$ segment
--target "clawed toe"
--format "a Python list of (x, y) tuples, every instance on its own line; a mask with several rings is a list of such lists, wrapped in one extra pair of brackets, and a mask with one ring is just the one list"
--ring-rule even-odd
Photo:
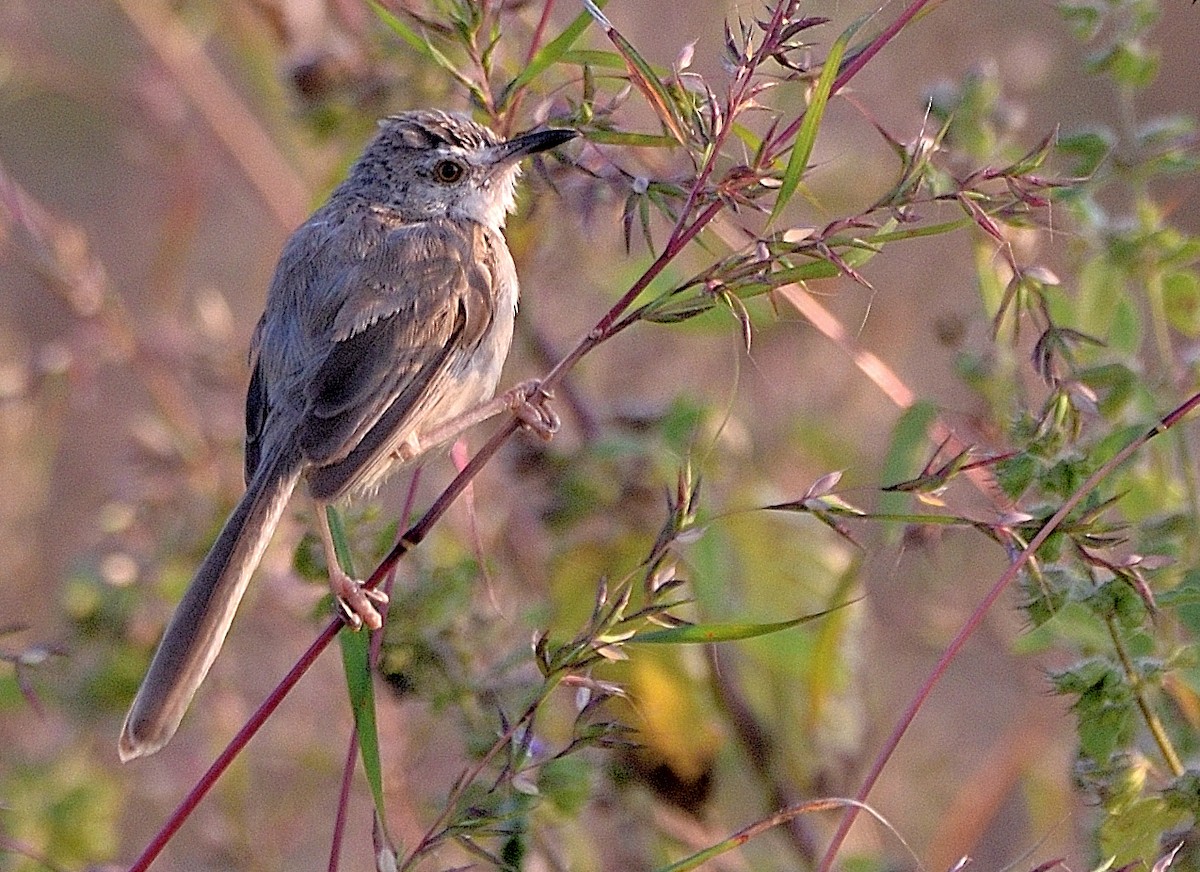
[(537, 380), (523, 383), (509, 391), (507, 395), (510, 409), (522, 426), (535, 433), (544, 440), (549, 441), (560, 427), (560, 419), (548, 402), (553, 398), (552, 392), (543, 389)]
[(345, 622), (355, 630), (359, 629), (365, 624), (370, 630), (378, 630), (383, 624), (382, 618), (375, 604), (386, 605), (389, 599), (384, 592), (363, 587), (362, 583), (339, 571), (330, 576), (330, 585), (340, 614)]

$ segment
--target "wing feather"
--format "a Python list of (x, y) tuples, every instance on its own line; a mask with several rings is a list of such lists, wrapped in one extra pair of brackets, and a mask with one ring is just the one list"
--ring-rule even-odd
[(255, 367), (247, 399), (247, 470), (275, 443), (291, 442), (304, 458), (310, 490), (317, 499), (333, 500), (378, 478), (384, 458), (412, 435), (437, 424), (450, 404), (444, 400), (458, 389), (455, 379), (470, 367), (473, 355), (487, 336), (495, 318), (495, 244), (482, 225), (437, 219), (410, 223), (376, 217), (351, 230), (317, 224), (300, 230), (288, 247), (304, 254), (287, 274), (276, 274), (277, 306), (269, 305), (255, 341)]

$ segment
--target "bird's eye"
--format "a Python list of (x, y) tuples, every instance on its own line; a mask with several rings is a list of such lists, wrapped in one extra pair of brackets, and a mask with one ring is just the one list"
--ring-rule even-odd
[(433, 173), (435, 179), (439, 182), (447, 184), (451, 184), (460, 180), (463, 176), (465, 171), (462, 165), (454, 161), (448, 160), (441, 160), (434, 166)]

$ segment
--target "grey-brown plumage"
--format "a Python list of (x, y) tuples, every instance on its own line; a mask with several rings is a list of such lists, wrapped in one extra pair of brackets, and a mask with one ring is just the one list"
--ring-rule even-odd
[[(253, 370), (246, 403), (246, 491), (201, 566), (173, 616), (125, 722), (118, 747), (122, 760), (153, 753), (170, 739), (221, 646), (247, 584), (297, 483), (303, 478), (319, 506), (374, 489), (388, 473), (450, 437), (472, 409), (493, 396), (511, 340), (518, 294), (517, 273), (500, 230), (512, 206), (521, 157), (560, 145), (576, 135), (571, 131), (545, 130), (502, 141), (490, 130), (458, 114), (422, 110), (389, 117), (327, 203), (291, 236), (282, 253), (252, 345)], [(331, 585), (351, 616), (377, 629), (380, 619), (371, 601), (379, 598), (342, 574), (331, 554), (323, 510), (317, 512), (331, 570)]]

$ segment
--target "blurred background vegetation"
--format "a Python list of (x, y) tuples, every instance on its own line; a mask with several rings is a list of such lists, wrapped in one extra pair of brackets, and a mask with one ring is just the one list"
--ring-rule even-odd
[[(391, 836), (411, 848), (437, 817), (459, 773), (489, 745), (540, 683), (528, 640), (543, 632), (565, 640), (588, 621), (600, 582), (634, 575), (655, 541), (685, 465), (700, 482), (698, 517), (712, 523), (673, 545), (672, 565), (687, 584), (692, 620), (772, 622), (862, 599), (819, 623), (707, 651), (697, 646), (628, 646), (593, 674), (628, 691), (605, 705), (604, 721), (633, 727), (630, 747), (586, 748), (490, 793), (486, 776), (463, 801), (470, 815), (505, 824), (486, 842), (493, 857), (526, 869), (653, 869), (712, 843), (793, 801), (854, 794), (880, 745), (946, 645), (1012, 557), (975, 530), (863, 522), (847, 537), (808, 516), (741, 511), (800, 498), (821, 475), (843, 470), (837, 493), (855, 505), (880, 506), (879, 486), (916, 476), (937, 447), (857, 366), (850, 349), (871, 352), (969, 445), (1061, 456), (1034, 421), (1047, 392), (1026, 354), (1038, 334), (993, 336), (1000, 257), (985, 233), (964, 231), (891, 244), (860, 271), (807, 285), (848, 338), (834, 343), (783, 301), (748, 300), (753, 339), (747, 352), (740, 321), (724, 307), (679, 324), (637, 324), (583, 360), (558, 392), (564, 430), (549, 447), (518, 435), (401, 569), (381, 665), (379, 728)], [(303, 499), (279, 531), (222, 655), (175, 741), (156, 757), (121, 768), (114, 752), (121, 719), (168, 614), (238, 494), (246, 350), (281, 243), (336, 183), (381, 115), (415, 106), (474, 109), (465, 88), (356, 0), (240, 0), (209, 2), (9, 0), (0, 11), (0, 602), (0, 869), (73, 868), (130, 861), (326, 619), (319, 568), (310, 566)], [(1056, 172), (1107, 172), (1109, 181), (1040, 216), (1035, 229), (1003, 229), (1005, 245), (1065, 287), (1054, 317), (1109, 344), (1084, 362), (1121, 368), (1087, 380), (1054, 426), (1064, 443), (1148, 425), (1196, 389), (1197, 283), (1189, 234), (1200, 231), (1194, 129), (1137, 127), (1155, 117), (1196, 115), (1200, 10), (1183, 1), (1078, 4), (1072, 16), (1045, 0), (956, 1), (907, 26), (830, 104), (786, 226), (805, 228), (864, 212), (897, 184), (897, 145), (945, 136), (947, 174), (1014, 159), (1060, 129), (1076, 150), (1057, 156)], [(1104, 646), (1085, 617), (1031, 634), (1040, 612), (1063, 605), (1038, 585), (1003, 596), (927, 702), (869, 799), (930, 870), (971, 854), (977, 869), (1030, 868), (1058, 857), (1080, 870), (1115, 852), (1152, 861), (1160, 833), (1187, 830), (1188, 814), (1145, 811), (1141, 837), (1104, 835), (1117, 782), (1135, 793), (1166, 781), (1140, 722), (1090, 736), (1071, 711), (1100, 680), (1071, 672)], [(529, 171), (509, 236), (523, 284), (520, 325), (504, 384), (541, 374), (567, 351), (653, 260), (636, 214), (627, 251), (626, 196), (681, 171), (677, 153), (594, 137), (575, 151), (578, 169), (547, 160)], [(155, 869), (306, 869), (326, 866), (351, 720), (338, 658), (326, 654), (177, 836)], [(764, 6), (689, 0), (668, 4), (611, 1), (605, 13), (650, 63), (723, 84), (724, 23), (764, 15)], [(1175, 567), (1165, 588), (1194, 591), (1196, 519), (1188, 510), (1191, 427), (1123, 482), (1123, 519), (1152, 532)], [(1128, 618), (1169, 635), (1169, 652), (1138, 628), (1131, 658), (1161, 656), (1179, 675), (1156, 684), (1186, 768), (1199, 721), (1192, 601), (1179, 595), (1169, 619)], [(829, 812), (765, 834), (712, 868), (790, 870), (817, 862), (839, 818)], [(582, 11), (577, 4), (517, 2), (485, 4), (505, 22), (496, 62), (519, 71), (534, 34), (556, 35)], [(407, 474), (349, 513), (359, 572), (387, 546), (410, 487)], [(880, 824), (861, 818), (838, 857), (852, 869), (912, 868), (915, 860)], [(509, 132), (575, 112), (580, 64), (528, 91)], [(529, 757), (571, 741), (580, 692), (560, 688), (540, 713)], [(875, 4), (811, 0), (799, 12), (832, 20), (806, 32), (815, 69), (838, 34)], [(1160, 246), (1163, 312), (1129, 288), (1150, 273), (1122, 269), (1115, 244)], [(354, 785), (345, 868), (371, 864), (370, 792)], [(459, 2), (388, 4), (412, 30), (453, 45), (436, 27)], [(989, 508), (977, 492), (928, 488), (927, 503), (972, 518)], [(655, 287), (666, 289), (712, 263), (712, 240), (672, 264)], [(454, 472), (440, 455), (420, 473), (415, 503), (426, 506)], [(1145, 51), (1100, 62), (1082, 9), (1106, 10), (1097, 39)], [(427, 859), (425, 869), (486, 862), (453, 839)], [(636, 90), (622, 110), (627, 129), (662, 132)], [(806, 89), (794, 82), (771, 100), (790, 119), (804, 108)], [(902, 12), (892, 3), (864, 24), (863, 39)], [(593, 24), (577, 48), (613, 51)], [(649, 216), (650, 243), (661, 244), (671, 224)], [(1137, 398), (1113, 411), (1114, 383)], [(1080, 763), (1121, 759), (1107, 775)]]

